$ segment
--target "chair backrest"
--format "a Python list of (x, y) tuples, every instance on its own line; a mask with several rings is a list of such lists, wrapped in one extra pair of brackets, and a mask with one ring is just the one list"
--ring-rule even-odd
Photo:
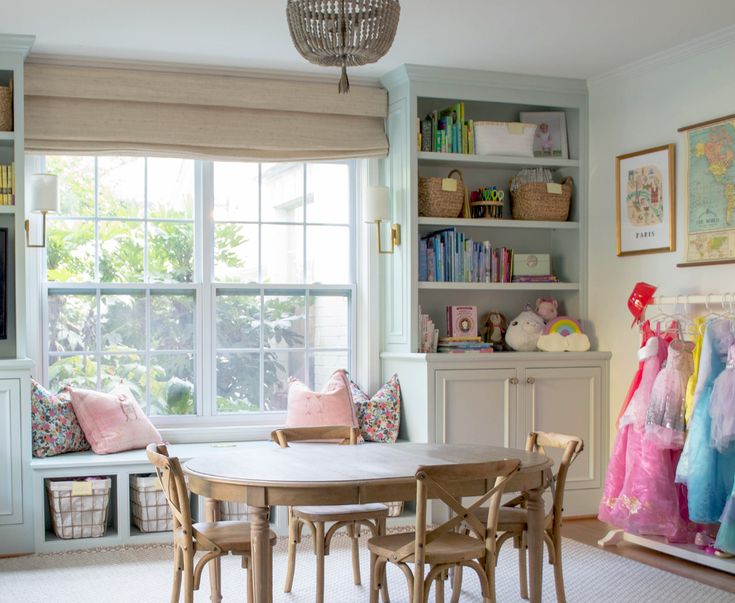
[(332, 442), (344, 445), (352, 445), (357, 444), (359, 433), (359, 429), (351, 426), (320, 426), (318, 427), (288, 428), (276, 430), (271, 433), (271, 440), (283, 448), (288, 447), (289, 442), (307, 441), (316, 442)]
[[(417, 482), (416, 507), (416, 532), (414, 542), (408, 544), (396, 551), (395, 560), (399, 561), (414, 554), (416, 564), (422, 564), (426, 545), (452, 531), (464, 522), (468, 523), (478, 538), (484, 540), (487, 551), (495, 551), (497, 523), (501, 498), (508, 480), (520, 469), (519, 459), (509, 459), (501, 461), (461, 464), (426, 466), (419, 467), (415, 475)], [(453, 515), (448, 521), (428, 531), (426, 530), (427, 510), (427, 502), (428, 498), (438, 498), (448, 506)], [(458, 485), (463, 482), (477, 482), (484, 481), (484, 493), (469, 506), (465, 507), (461, 501), (462, 491), (457, 496)], [(475, 510), (489, 501), (488, 519), (485, 525), (476, 517)]]
[(562, 457), (553, 481), (553, 505), (549, 514), (553, 514), (554, 523), (560, 526), (563, 507), (565, 484), (570, 466), (583, 450), (584, 446), (583, 440), (576, 436), (547, 432), (530, 432), (527, 438), (526, 451), (545, 453), (546, 448), (555, 448), (563, 450)]
[(152, 443), (147, 446), (146, 451), (149, 460), (154, 466), (162, 487), (163, 492), (171, 509), (173, 517), (173, 530), (183, 527), (187, 535), (192, 536), (192, 522), (189, 496), (182, 468), (178, 458), (174, 457), (169, 457), (167, 447), (163, 444)]

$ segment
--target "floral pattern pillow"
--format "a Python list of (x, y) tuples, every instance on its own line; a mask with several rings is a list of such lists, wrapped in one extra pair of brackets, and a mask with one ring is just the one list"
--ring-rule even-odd
[(69, 452), (89, 450), (90, 446), (83, 432), (72, 407), (69, 392), (63, 392), (57, 395), (53, 394), (38, 383), (32, 379), (31, 385), (32, 442), (33, 456), (38, 457), (47, 457)]
[(395, 373), (370, 399), (354, 382), (350, 381), (350, 385), (356, 413), (362, 437), (366, 441), (395, 443), (398, 436), (400, 420), (400, 405), (401, 397), (398, 377)]

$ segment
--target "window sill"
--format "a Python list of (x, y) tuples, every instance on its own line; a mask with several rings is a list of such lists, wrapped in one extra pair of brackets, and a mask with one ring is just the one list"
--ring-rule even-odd
[(271, 431), (284, 427), (284, 422), (280, 421), (268, 425), (208, 426), (204, 427), (200, 426), (158, 428), (164, 441), (174, 444), (220, 442), (269, 440)]

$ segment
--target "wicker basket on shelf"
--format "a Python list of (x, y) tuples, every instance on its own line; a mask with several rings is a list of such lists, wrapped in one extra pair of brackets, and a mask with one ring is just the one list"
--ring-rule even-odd
[(13, 95), (12, 82), (7, 86), (0, 86), (0, 131), (13, 131)]
[[(449, 173), (447, 178), (427, 177), (420, 177), (418, 188), (418, 203), (420, 216), (454, 218), (458, 217), (463, 209), (465, 198), (465, 188), (462, 174), (459, 170), (455, 169)], [(459, 179), (454, 179), (455, 184), (451, 183), (453, 175), (457, 175)]]
[(512, 218), (518, 220), (564, 221), (568, 219), (573, 188), (573, 181), (571, 177), (567, 177), (561, 185), (561, 192), (557, 192), (559, 185), (553, 186), (549, 183), (527, 183), (518, 185), (517, 191), (511, 190), (512, 208)]

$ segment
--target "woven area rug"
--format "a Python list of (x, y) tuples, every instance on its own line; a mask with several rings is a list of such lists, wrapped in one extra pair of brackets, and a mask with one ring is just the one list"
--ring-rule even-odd
[[(169, 602), (172, 568), (172, 555), (170, 546), (156, 545), (37, 555), (0, 560), (0, 602), (9, 603), (164, 603)], [(637, 602), (658, 603), (734, 603), (734, 595), (564, 538), (565, 573), (567, 598), (570, 603), (616, 603)], [(348, 538), (337, 536), (333, 542), (331, 553), (326, 561), (325, 603), (356, 603), (368, 601), (368, 557), (365, 546), (361, 546), (364, 587), (353, 585)], [(288, 595), (282, 592), (286, 561), (286, 542), (281, 538), (274, 555), (274, 603), (314, 603), (314, 557), (310, 550), (311, 541), (308, 537), (303, 540), (298, 554), (293, 592)], [(506, 544), (503, 548), (497, 571), (497, 602), (519, 602), (516, 551)], [(235, 557), (223, 558), (223, 601), (245, 601), (245, 573)], [(404, 576), (394, 567), (389, 567), (388, 576), (392, 603), (407, 603), (408, 595)], [(478, 581), (471, 571), (466, 570), (461, 601), (465, 603), (481, 603)], [(555, 601), (553, 573), (545, 564), (543, 601)], [(205, 570), (202, 588), (194, 595), (197, 603), (209, 602), (208, 577)]]

